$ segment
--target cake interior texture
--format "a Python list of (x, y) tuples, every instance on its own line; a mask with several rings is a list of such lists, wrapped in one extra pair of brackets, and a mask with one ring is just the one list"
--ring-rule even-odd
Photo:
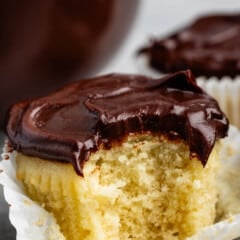
[(128, 239), (149, 240), (160, 240), (185, 239), (195, 233), (203, 227), (213, 223), (215, 216), (215, 207), (217, 199), (216, 184), (216, 177), (218, 166), (218, 142), (214, 147), (206, 166), (203, 166), (200, 160), (190, 154), (189, 146), (182, 139), (170, 140), (162, 135), (157, 136), (146, 134), (130, 134), (120, 144), (116, 144), (110, 149), (101, 148), (90, 156), (89, 160), (85, 162), (83, 170), (84, 177), (77, 175), (70, 163), (64, 163), (42, 159), (17, 153), (17, 176), (22, 182), (28, 195), (41, 204), (49, 211), (53, 213), (63, 233), (67, 240), (124, 240)]

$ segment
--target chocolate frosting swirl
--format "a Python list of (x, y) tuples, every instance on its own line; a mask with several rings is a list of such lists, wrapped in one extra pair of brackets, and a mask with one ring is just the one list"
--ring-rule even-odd
[(17, 150), (27, 154), (49, 159), (66, 162), (71, 162), (79, 175), (83, 175), (83, 165), (88, 159), (91, 153), (97, 151), (101, 145), (106, 148), (110, 148), (112, 143), (119, 141), (129, 134), (149, 132), (153, 134), (162, 134), (169, 138), (176, 139), (184, 139), (190, 147), (191, 155), (197, 156), (204, 166), (216, 140), (227, 135), (228, 121), (219, 108), (217, 102), (196, 85), (195, 81), (190, 71), (181, 71), (158, 79), (154, 79), (139, 75), (112, 74), (90, 79), (82, 80), (67, 86), (49, 96), (15, 104), (11, 109), (7, 129), (8, 136), (13, 147)]
[(225, 75), (234, 77), (240, 73), (240, 47), (239, 43), (240, 35), (240, 14), (235, 14), (229, 15), (219, 14), (215, 15), (203, 16), (197, 19), (190, 25), (166, 37), (160, 38), (153, 38), (148, 46), (141, 49), (139, 52), (147, 55), (149, 59), (149, 63), (153, 68), (163, 72), (173, 72), (190, 68), (196, 76), (213, 76), (222, 77)]

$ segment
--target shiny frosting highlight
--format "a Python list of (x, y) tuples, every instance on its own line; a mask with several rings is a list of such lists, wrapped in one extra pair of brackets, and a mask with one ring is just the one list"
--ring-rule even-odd
[(79, 81), (69, 85), (49, 96), (15, 104), (10, 111), (7, 129), (9, 139), (14, 149), (23, 153), (47, 159), (72, 163), (77, 173), (83, 175), (84, 162), (88, 160), (91, 153), (97, 151), (100, 146), (110, 148), (113, 143), (120, 143), (123, 138), (129, 134), (151, 132), (149, 133), (163, 135), (171, 139), (183, 139), (190, 147), (191, 156), (197, 156), (204, 166), (217, 138), (226, 136), (228, 128), (228, 121), (219, 108), (217, 102), (196, 85), (195, 81), (190, 71), (181, 71), (158, 79), (154, 79), (140, 75), (112, 74)]

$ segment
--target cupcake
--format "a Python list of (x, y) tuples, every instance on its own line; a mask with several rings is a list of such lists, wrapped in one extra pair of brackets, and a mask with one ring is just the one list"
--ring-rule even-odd
[(193, 23), (166, 37), (160, 38), (153, 38), (150, 42), (148, 46), (142, 48), (139, 53), (147, 57), (148, 66), (158, 72), (165, 73), (188, 69), (191, 69), (193, 73), (197, 78), (198, 84), (210, 94), (219, 101), (221, 108), (227, 115), (231, 123), (240, 127), (239, 111), (240, 107), (239, 95), (240, 89), (240, 80), (238, 76), (240, 73), (240, 48), (238, 43), (240, 36), (240, 14), (219, 14), (217, 15), (208, 15), (197, 18)]
[(18, 181), (23, 185), (27, 195), (42, 205), (49, 212), (53, 213), (66, 240), (139, 239), (185, 239), (206, 226), (213, 224), (216, 214), (215, 207), (217, 199), (216, 176), (219, 168), (218, 153), (221, 139), (227, 135), (228, 121), (215, 100), (198, 87), (190, 71), (181, 71), (158, 79), (137, 75), (112, 74), (76, 82), (48, 96), (15, 104), (10, 111), (7, 127), (7, 133), (10, 146), (16, 151), (16, 173)]

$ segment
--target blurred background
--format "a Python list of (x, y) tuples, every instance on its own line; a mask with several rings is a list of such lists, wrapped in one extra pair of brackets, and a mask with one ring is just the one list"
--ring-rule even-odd
[[(232, 0), (170, 0), (166, 1), (154, 0), (91, 0), (87, 1), (73, 0), (69, 1), (65, 0), (58, 1), (50, 0), (33, 1), (29, 0), (24, 3), (20, 1), (3, 0), (0, 4), (0, 77), (1, 81), (0, 94), (0, 124), (1, 128), (0, 135), (0, 147), (2, 148), (4, 136), (4, 125), (6, 113), (10, 105), (16, 101), (46, 94), (68, 82), (84, 77), (113, 72), (138, 73), (136, 65), (136, 51), (148, 41), (150, 37), (157, 36), (162, 37), (189, 23), (195, 18), (202, 14), (213, 13), (240, 12), (240, 1)], [(16, 240), (15, 232), (8, 219), (8, 206), (4, 201), (2, 189), (0, 186), (0, 240)]]

